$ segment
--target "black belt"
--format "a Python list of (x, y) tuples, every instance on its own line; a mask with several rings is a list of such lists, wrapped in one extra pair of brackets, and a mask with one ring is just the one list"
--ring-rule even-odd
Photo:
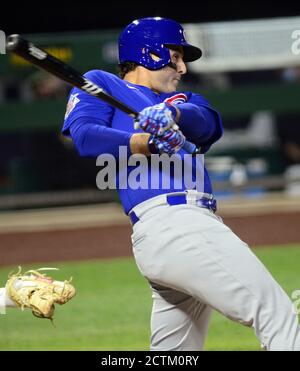
[[(190, 203), (193, 205), (208, 209), (214, 212), (215, 213), (217, 209), (217, 203), (215, 199), (211, 196), (211, 198), (203, 197), (196, 199), (195, 203)], [(188, 195), (185, 194), (181, 195), (167, 195), (166, 198), (166, 202), (171, 206), (183, 204), (187, 204), (187, 196)], [(132, 226), (140, 220), (139, 218), (134, 211), (132, 211), (128, 214), (131, 221)]]

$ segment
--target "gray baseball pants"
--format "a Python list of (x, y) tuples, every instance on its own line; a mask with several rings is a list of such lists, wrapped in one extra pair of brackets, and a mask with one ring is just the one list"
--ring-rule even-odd
[(300, 334), (297, 316), (291, 300), (248, 246), (210, 210), (192, 204), (175, 205), (171, 206), (166, 203), (166, 196), (162, 195), (146, 201), (133, 208), (140, 221), (133, 225), (132, 243), (134, 256), (138, 267), (143, 276), (149, 281), (152, 289), (153, 304), (151, 320), (151, 351), (194, 351), (203, 349), (212, 309), (216, 310), (231, 320), (253, 328), (262, 346), (268, 350), (300, 350)]

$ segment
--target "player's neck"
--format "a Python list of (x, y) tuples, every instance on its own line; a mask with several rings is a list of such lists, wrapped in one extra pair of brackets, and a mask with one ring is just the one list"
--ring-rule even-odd
[(150, 79), (149, 76), (145, 70), (145, 69), (136, 68), (134, 71), (131, 71), (127, 73), (124, 77), (124, 80), (136, 85), (139, 85), (147, 87), (152, 90), (152, 84)]

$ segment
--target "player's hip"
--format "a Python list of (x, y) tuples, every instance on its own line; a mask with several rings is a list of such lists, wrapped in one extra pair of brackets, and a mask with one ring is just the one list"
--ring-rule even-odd
[(217, 208), (217, 204), (212, 194), (200, 192), (193, 190), (187, 191), (170, 193), (157, 196), (147, 200), (139, 204), (130, 210), (128, 214), (130, 219), (133, 226), (139, 221), (146, 218), (151, 218), (151, 216), (155, 216), (157, 218), (159, 214), (166, 213), (164, 212), (174, 214), (174, 212), (180, 210), (180, 208), (184, 208), (185, 210), (202, 209), (207, 211), (208, 213), (203, 212), (208, 215), (216, 212)]

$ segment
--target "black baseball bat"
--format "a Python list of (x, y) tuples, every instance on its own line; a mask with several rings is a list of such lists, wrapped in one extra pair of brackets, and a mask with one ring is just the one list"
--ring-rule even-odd
[[(31, 42), (23, 38), (19, 34), (14, 34), (7, 37), (7, 50), (16, 54), (36, 66), (52, 74), (73, 86), (78, 88), (106, 102), (114, 107), (119, 109), (132, 117), (135, 121), (138, 119), (139, 113), (133, 109), (109, 94), (96, 84), (83, 76), (82, 74), (74, 69), (69, 65), (43, 50), (37, 47)], [(194, 155), (201, 152), (196, 146), (196, 145), (186, 140), (183, 148), (189, 153)]]

